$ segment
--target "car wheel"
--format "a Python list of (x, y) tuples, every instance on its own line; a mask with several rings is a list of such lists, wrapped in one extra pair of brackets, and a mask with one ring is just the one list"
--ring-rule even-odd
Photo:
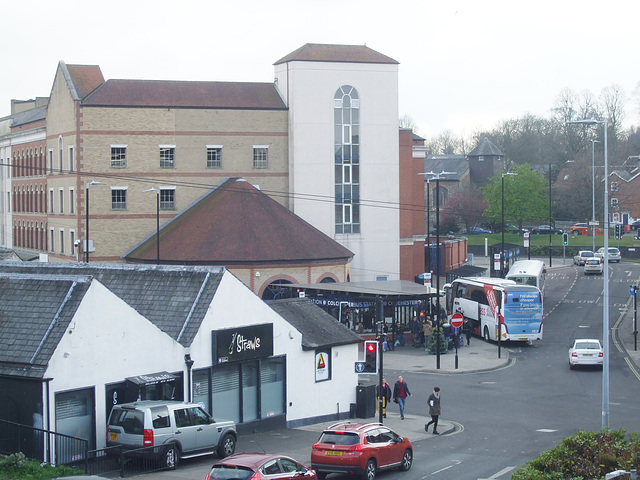
[(483, 337), (485, 341), (489, 341), (490, 339), (488, 327), (485, 326), (483, 334)]
[(571, 233), (575, 236), (578, 236), (582, 234), (577, 230), (575, 230)]
[(574, 365), (570, 363), (570, 370), (574, 370), (575, 369), (575, 365)]
[(362, 476), (362, 480), (374, 480), (376, 473), (376, 463), (374, 459), (369, 459), (366, 465), (365, 470)]
[(236, 446), (236, 441), (233, 435), (227, 433), (223, 438), (221, 443), (217, 450), (217, 454), (219, 458), (224, 458), (231, 455), (235, 452)]
[(170, 444), (164, 451), (162, 457), (162, 464), (163, 468), (173, 470), (176, 468), (179, 462), (179, 453), (178, 449), (175, 444)]
[(324, 480), (326, 478), (327, 474), (328, 473), (320, 472), (316, 472), (316, 475), (319, 480)]
[(402, 471), (407, 471), (411, 468), (412, 464), (413, 455), (412, 454), (412, 450), (408, 449), (406, 450), (405, 450), (401, 464), (399, 468)]

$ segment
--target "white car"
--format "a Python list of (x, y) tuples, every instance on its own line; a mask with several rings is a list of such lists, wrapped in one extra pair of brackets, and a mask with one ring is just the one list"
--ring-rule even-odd
[(594, 257), (594, 253), (592, 251), (586, 250), (581, 250), (583, 251), (579, 251), (577, 255), (575, 255), (573, 260), (575, 265), (585, 265), (585, 263), (586, 259)]
[(585, 275), (588, 274), (603, 274), (603, 259), (599, 257), (595, 257), (591, 258), (587, 258), (584, 267), (584, 271)]
[[(614, 247), (609, 247), (608, 250), (608, 254), (609, 262), (620, 262), (621, 258), (621, 254), (618, 248)], [(595, 253), (595, 256), (597, 256), (601, 258), (604, 258), (604, 247), (600, 247)]]
[(598, 366), (602, 369), (604, 357), (603, 347), (598, 339), (576, 339), (573, 344), (569, 349), (569, 361), (570, 369), (573, 369), (577, 366)]

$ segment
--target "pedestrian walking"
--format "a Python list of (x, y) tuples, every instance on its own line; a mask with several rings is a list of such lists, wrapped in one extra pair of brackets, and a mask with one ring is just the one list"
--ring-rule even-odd
[(398, 404), (400, 410), (401, 420), (404, 420), (404, 411), (406, 399), (408, 397), (412, 397), (407, 383), (404, 381), (402, 376), (400, 374), (397, 381), (394, 386), (393, 396), (394, 402)]
[(413, 346), (417, 348), (418, 347), (420, 346), (420, 338), (421, 326), (418, 320), (417, 316), (414, 316), (411, 322), (411, 330), (413, 341)]
[(391, 389), (385, 378), (383, 378), (382, 383), (382, 395), (380, 392), (380, 384), (376, 388), (376, 394), (379, 400), (379, 406), (381, 401), (381, 405), (383, 416), (386, 419), (386, 409), (391, 399), (392, 394)]
[(429, 407), (429, 413), (431, 417), (431, 421), (425, 424), (425, 430), (428, 434), (428, 429), (431, 424), (434, 424), (433, 430), (433, 434), (439, 435), (437, 428), (439, 415), (441, 414), (440, 399), (440, 388), (436, 386), (433, 391), (429, 396), (427, 400), (427, 403)]
[(423, 328), (425, 351), (429, 350), (428, 349), (428, 344), (429, 338), (432, 332), (432, 325), (431, 321), (430, 316), (427, 316), (424, 323)]
[(471, 333), (471, 326), (469, 320), (470, 319), (465, 318), (463, 323), (463, 327), (462, 328), (466, 338), (466, 344), (468, 347), (470, 343)]

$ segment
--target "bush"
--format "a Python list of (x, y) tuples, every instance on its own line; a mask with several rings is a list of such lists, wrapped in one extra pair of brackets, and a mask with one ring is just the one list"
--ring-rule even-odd
[(600, 432), (589, 432), (581, 431), (576, 436), (566, 438), (555, 448), (544, 452), (536, 459), (526, 464), (512, 475), (512, 480), (596, 480), (604, 478), (606, 474), (619, 469), (627, 471), (640, 468), (640, 441), (636, 433), (630, 434), (627, 440), (625, 430), (610, 431), (604, 430)]
[(27, 459), (23, 453), (19, 452), (6, 457), (0, 456), (0, 479), (5, 480), (46, 480), (64, 476), (79, 475), (83, 472), (68, 467), (62, 466), (54, 467), (48, 464), (42, 464), (38, 461)]

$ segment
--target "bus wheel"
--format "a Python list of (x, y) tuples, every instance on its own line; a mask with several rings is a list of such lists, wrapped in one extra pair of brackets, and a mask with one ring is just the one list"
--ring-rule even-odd
[(483, 334), (483, 337), (485, 341), (489, 341), (490, 339), (489, 331), (487, 326), (485, 326)]

